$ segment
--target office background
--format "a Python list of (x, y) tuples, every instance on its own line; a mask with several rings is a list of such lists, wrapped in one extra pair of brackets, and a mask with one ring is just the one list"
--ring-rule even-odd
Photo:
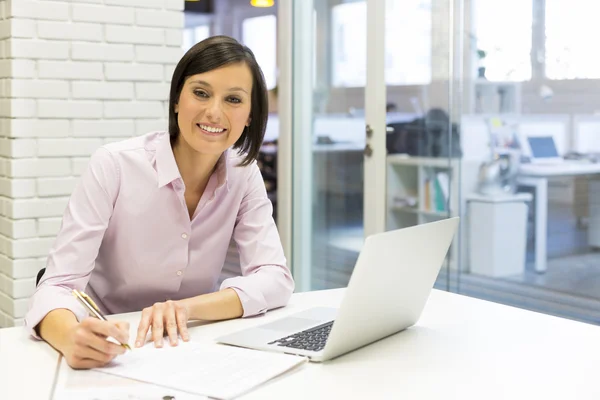
[[(456, 215), (465, 217), (459, 237), (436, 284), (438, 288), (593, 323), (600, 322), (600, 258), (589, 242), (590, 212), (600, 203), (589, 187), (597, 173), (576, 177), (566, 175), (549, 180), (547, 198), (547, 265), (544, 272), (536, 271), (536, 225), (535, 192), (529, 187), (518, 188), (526, 195), (512, 202), (523, 206), (508, 215), (523, 214), (512, 222), (489, 217), (506, 211), (502, 202), (488, 209), (473, 199), (480, 164), (489, 156), (488, 138), (498, 129), (519, 135), (553, 136), (561, 152), (600, 153), (600, 66), (593, 53), (593, 2), (581, 0), (516, 0), (497, 2), (482, 0), (387, 0), (385, 41), (388, 118), (390, 139), (408, 127), (416, 129), (418, 138), (434, 134), (425, 127), (441, 126), (442, 145), (412, 148), (388, 145), (386, 229), (407, 226)], [(256, 54), (269, 84), (271, 117), (260, 163), (272, 199), (277, 206), (278, 187), (301, 183), (281, 181), (277, 174), (279, 66), (278, 48), (298, 45), (298, 38), (282, 44), (278, 39), (281, 9), (277, 0), (271, 7), (254, 7), (249, 0), (229, 0), (190, 2), (179, 0), (0, 0), (0, 327), (21, 325), (37, 271), (43, 267), (70, 193), (91, 153), (104, 143), (166, 127), (169, 80), (176, 63), (187, 48), (211, 34), (229, 34), (250, 46)], [(295, 22), (305, 24), (311, 52), (312, 131), (292, 133), (313, 138), (312, 173), (301, 185), (311, 184), (309, 210), (303, 216), (310, 221), (310, 255), (293, 271), (309, 278), (303, 290), (346, 286), (363, 239), (363, 150), (365, 145), (366, 1), (314, 0), (311, 20), (296, 15)], [(470, 214), (478, 212), (486, 228), (481, 236), (469, 229)], [(223, 277), (237, 274), (237, 256), (232, 245)], [(506, 242), (516, 243), (509, 252), (493, 250)], [(398, 155), (412, 151), (412, 158)], [(277, 215), (278, 222), (291, 216)]]

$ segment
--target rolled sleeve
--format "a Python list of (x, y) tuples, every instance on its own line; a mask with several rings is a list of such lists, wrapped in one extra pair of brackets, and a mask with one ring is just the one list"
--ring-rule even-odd
[(242, 317), (247, 317), (262, 314), (271, 309), (284, 306), (286, 305), (294, 289), (294, 282), (289, 272), (284, 266), (272, 265), (265, 265), (256, 269), (256, 271), (253, 275), (235, 277), (224, 280), (221, 286), (221, 290), (228, 288), (234, 289), (240, 299), (243, 309), (243, 313)]
[(233, 288), (239, 296), (244, 311), (243, 318), (264, 313), (268, 310), (286, 305), (294, 289), (294, 281), (287, 265), (277, 228), (272, 216), (273, 207), (267, 195), (263, 179), (255, 162), (250, 167), (250, 176), (248, 180), (248, 186), (240, 207), (233, 234), (240, 256), (240, 264), (242, 276), (230, 278), (223, 281), (220, 289)]
[(36, 292), (35, 296), (31, 297), (30, 310), (25, 317), (25, 325), (29, 333), (36, 339), (41, 339), (37, 334), (35, 328), (50, 311), (57, 309), (66, 309), (72, 311), (80, 322), (87, 315), (86, 311), (72, 295), (70, 289), (58, 286), (46, 285)]

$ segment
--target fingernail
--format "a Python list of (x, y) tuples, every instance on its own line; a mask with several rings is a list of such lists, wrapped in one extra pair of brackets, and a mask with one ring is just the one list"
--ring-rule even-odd
[(141, 345), (141, 344), (138, 340), (135, 344), (136, 347), (140, 347)]
[(163, 345), (162, 339), (161, 341), (160, 339), (157, 343), (157, 347), (162, 347)]

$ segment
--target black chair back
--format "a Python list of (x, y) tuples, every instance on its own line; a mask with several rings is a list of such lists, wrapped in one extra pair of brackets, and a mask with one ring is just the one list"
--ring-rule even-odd
[(40, 281), (42, 277), (45, 272), (45, 270), (47, 269), (43, 268), (38, 271), (36, 279), (36, 287), (38, 286)]

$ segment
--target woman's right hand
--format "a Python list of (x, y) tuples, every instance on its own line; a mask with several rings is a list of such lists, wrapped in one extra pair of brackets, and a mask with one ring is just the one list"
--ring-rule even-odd
[(61, 349), (67, 363), (74, 369), (87, 369), (100, 367), (104, 366), (114, 359), (117, 355), (123, 354), (126, 350), (125, 348), (107, 340), (109, 336), (115, 339), (121, 343), (128, 343), (129, 337), (129, 324), (125, 322), (105, 321), (90, 317), (85, 319), (71, 328), (68, 332), (67, 344)]

